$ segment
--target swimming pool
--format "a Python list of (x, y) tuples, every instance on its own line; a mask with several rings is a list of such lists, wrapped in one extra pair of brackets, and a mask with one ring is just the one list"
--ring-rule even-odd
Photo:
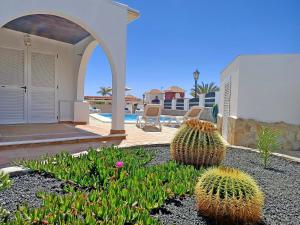
[[(124, 119), (124, 121), (131, 122), (135, 122), (137, 119), (137, 115), (135, 114), (125, 114)], [(99, 113), (101, 114), (97, 114), (99, 115), (106, 118), (110, 119), (111, 122), (112, 117), (112, 113)]]
[[(102, 113), (98, 114), (93, 114), (92, 116), (97, 119), (103, 122), (111, 122), (112, 118), (112, 113)], [(137, 117), (139, 115), (133, 114), (125, 114), (124, 118), (124, 122), (127, 123), (136, 123)], [(165, 116), (160, 116), (160, 121), (162, 122), (166, 122), (170, 120), (170, 119)]]

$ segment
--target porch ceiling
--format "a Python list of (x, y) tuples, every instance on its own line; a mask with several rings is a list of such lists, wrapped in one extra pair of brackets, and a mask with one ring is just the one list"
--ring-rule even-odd
[(74, 45), (84, 39), (90, 35), (88, 32), (78, 25), (64, 18), (52, 15), (36, 14), (34, 15), (30, 15), (18, 18), (8, 23), (4, 26), (5, 28), (25, 33), (34, 35), (67, 43)]

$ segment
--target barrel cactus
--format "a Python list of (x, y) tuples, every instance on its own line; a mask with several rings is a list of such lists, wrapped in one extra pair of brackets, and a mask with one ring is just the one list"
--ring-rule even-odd
[(199, 213), (205, 216), (213, 218), (217, 220), (232, 224), (251, 223), (255, 223), (260, 221), (262, 214), (262, 209), (264, 201), (263, 194), (254, 180), (247, 174), (239, 170), (231, 168), (221, 167), (209, 169), (201, 176), (195, 188), (196, 206)]
[(170, 147), (171, 151), (171, 158), (176, 161), (180, 163), (192, 165), (197, 166), (195, 167), (206, 166), (217, 165), (221, 163), (224, 158), (226, 150), (226, 146), (215, 125), (209, 122), (194, 119), (185, 121), (184, 123), (175, 136), (172, 142)]

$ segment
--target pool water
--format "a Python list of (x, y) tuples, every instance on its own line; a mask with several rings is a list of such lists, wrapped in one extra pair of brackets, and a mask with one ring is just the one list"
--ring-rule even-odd
[[(135, 114), (125, 114), (124, 119), (125, 121), (129, 121), (132, 122), (137, 120), (137, 115)], [(112, 119), (112, 113), (100, 113), (99, 115), (107, 118)]]
[[(138, 115), (134, 114), (125, 114), (124, 119), (125, 122), (131, 122), (129, 123), (136, 122)], [(111, 121), (112, 117), (112, 113), (101, 113), (97, 115), (107, 118), (105, 119), (110, 119)], [(160, 121), (162, 122), (169, 121), (169, 119), (164, 116), (160, 116)]]

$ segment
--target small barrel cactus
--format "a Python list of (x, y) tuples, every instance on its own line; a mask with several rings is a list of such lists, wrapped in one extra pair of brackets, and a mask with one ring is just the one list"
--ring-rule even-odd
[(221, 163), (225, 156), (226, 146), (215, 125), (209, 122), (194, 119), (185, 121), (181, 127), (171, 143), (171, 158), (176, 161), (180, 163), (192, 165), (197, 166), (195, 167), (206, 166), (217, 165)]
[(263, 194), (254, 180), (250, 176), (243, 172), (236, 169), (223, 167), (209, 169), (201, 176), (195, 188), (196, 204), (199, 213), (205, 216), (213, 218), (217, 220), (232, 224), (251, 223), (259, 222), (261, 219), (264, 200)]

